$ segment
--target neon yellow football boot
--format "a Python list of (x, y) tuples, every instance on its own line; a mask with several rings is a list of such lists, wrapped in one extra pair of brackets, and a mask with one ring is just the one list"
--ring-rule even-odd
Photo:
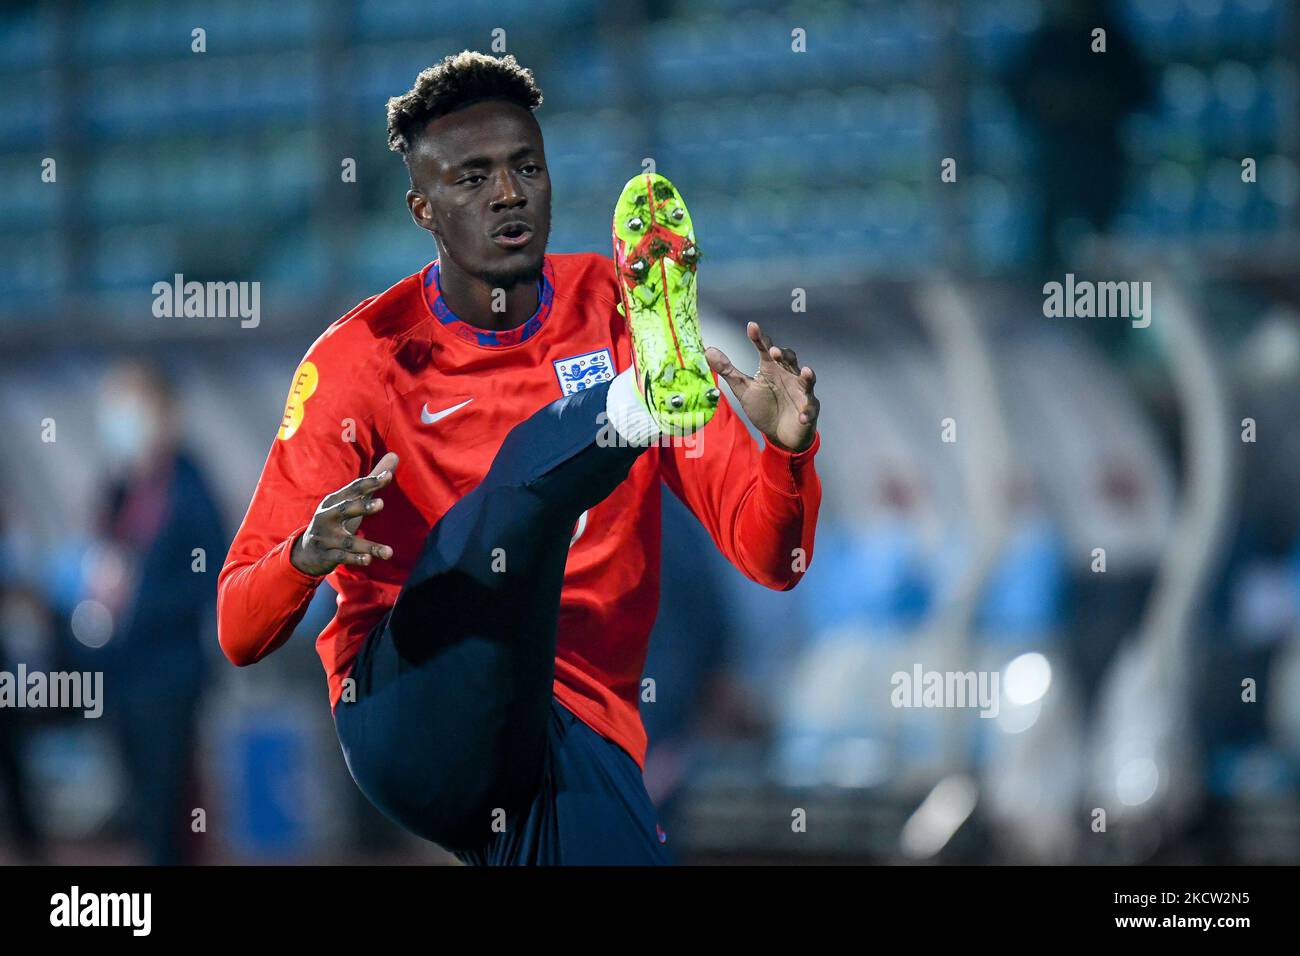
[(721, 397), (707, 362), (699, 329), (696, 289), (696, 270), (701, 255), (694, 239), (692, 220), (681, 197), (671, 182), (658, 174), (642, 174), (627, 182), (615, 207), (612, 230), (618, 282), (622, 301), (619, 310), (627, 320), (637, 377), (645, 404), (664, 432), (686, 435), (704, 426), (712, 418)]

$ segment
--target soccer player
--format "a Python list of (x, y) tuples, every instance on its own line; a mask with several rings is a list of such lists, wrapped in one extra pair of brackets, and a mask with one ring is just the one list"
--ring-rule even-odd
[[(633, 178), (614, 208), (614, 259), (594, 254), (546, 254), (552, 200), (542, 136), (533, 112), (543, 100), (531, 73), (513, 60), (464, 51), (420, 73), (412, 90), (388, 102), (389, 143), (409, 168), (409, 214), (436, 240), (438, 259), (335, 321), (310, 348), (294, 377), (279, 432), (219, 579), (219, 637), (225, 653), (238, 666), (256, 662), (287, 641), (323, 578), (338, 591), (337, 614), (318, 638), (341, 748), (358, 787), (390, 818), (473, 864), (662, 864), (671, 860), (641, 777), (647, 740), (637, 711), (641, 672), (658, 599), (661, 482), (693, 511), (725, 555), (748, 577), (775, 590), (795, 587), (811, 557), (821, 487), (812, 462), (819, 445), (813, 371), (748, 323), (760, 366), (752, 378), (701, 341), (696, 316), (697, 250), (690, 215), (672, 183), (654, 174)], [(718, 390), (719, 375), (766, 441), (761, 451)]]

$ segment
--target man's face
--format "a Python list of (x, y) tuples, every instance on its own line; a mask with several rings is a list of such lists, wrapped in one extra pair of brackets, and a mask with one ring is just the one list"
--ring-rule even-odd
[(414, 186), (406, 198), (414, 220), (437, 237), (442, 255), (462, 270), (498, 288), (509, 288), (521, 282), (535, 281), (540, 272), (550, 225), (551, 191), (540, 128), (530, 111), (506, 101), (484, 101), (430, 121), (408, 156)]

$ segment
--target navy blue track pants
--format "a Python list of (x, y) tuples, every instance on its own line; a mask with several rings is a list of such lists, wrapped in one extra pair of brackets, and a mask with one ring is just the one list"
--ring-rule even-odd
[(391, 609), (365, 639), (354, 665), (355, 701), (341, 700), (335, 710), (336, 729), (349, 768), (360, 789), (381, 811), (407, 829), (454, 852), (465, 862), (500, 864), (659, 864), (670, 862), (639, 768), (626, 752), (585, 725), (552, 696), (561, 586), (573, 527), (582, 512), (604, 500), (626, 476), (642, 449), (599, 442), (608, 382), (552, 402), (509, 432), (482, 482), (454, 506), (431, 528), (412, 572)]

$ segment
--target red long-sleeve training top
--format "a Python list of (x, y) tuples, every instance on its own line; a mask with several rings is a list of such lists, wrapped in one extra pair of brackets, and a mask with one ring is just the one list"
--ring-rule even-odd
[[(539, 309), (527, 323), (506, 332), (485, 331), (459, 320), (441, 298), (437, 262), (362, 303), (329, 327), (309, 349), (294, 376), (284, 416), (253, 497), (218, 579), (218, 625), (221, 647), (234, 664), (252, 664), (286, 642), (322, 579), (298, 572), (288, 557), (323, 497), (366, 473), (390, 450), (401, 458), (393, 482), (381, 492), (384, 510), (364, 520), (360, 534), (393, 546), (394, 558), (364, 567), (340, 566), (327, 577), (338, 594), (336, 615), (316, 640), (335, 706), (360, 643), (395, 600), (431, 526), (482, 479), (509, 428), (560, 396), (612, 376), (631, 364), (629, 335), (618, 312), (613, 260), (596, 254), (546, 255)], [(566, 565), (559, 622), (554, 693), (579, 718), (644, 764), (646, 737), (638, 711), (639, 684), (658, 601), (661, 480), (695, 513), (725, 556), (747, 577), (775, 590), (792, 588), (811, 559), (821, 488), (813, 463), (820, 437), (808, 451), (793, 455), (769, 445), (761, 451), (725, 400), (712, 420), (689, 444), (651, 448), (637, 460), (625, 482), (581, 520)]]

